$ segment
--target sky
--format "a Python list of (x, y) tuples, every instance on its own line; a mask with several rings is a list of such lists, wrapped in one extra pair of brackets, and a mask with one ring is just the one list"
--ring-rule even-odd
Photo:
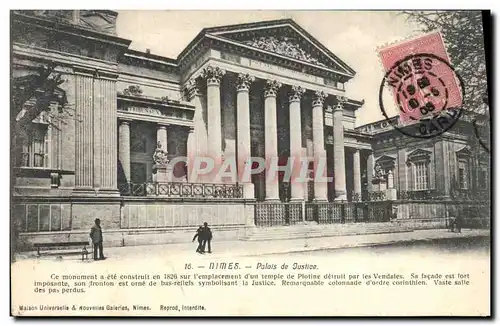
[[(397, 12), (375, 11), (171, 11), (149, 11), (145, 10), (123, 11), (118, 10), (117, 29), (118, 36), (132, 40), (131, 49), (143, 51), (149, 48), (152, 54), (175, 58), (203, 28), (218, 26), (286, 18), (292, 19), (356, 71), (355, 77), (346, 84), (346, 96), (356, 100), (365, 100), (364, 106), (356, 112), (356, 126), (383, 119), (378, 102), (380, 84), (384, 74), (382, 66), (376, 51), (379, 47), (397, 42), (420, 34), (418, 26), (407, 21), (405, 17)], [(384, 103), (389, 115), (395, 115), (397, 111), (389, 94), (384, 94)]]

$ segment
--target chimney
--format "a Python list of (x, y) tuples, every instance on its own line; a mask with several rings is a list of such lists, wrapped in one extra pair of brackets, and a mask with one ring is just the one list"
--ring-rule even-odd
[(151, 50), (150, 49), (146, 49), (146, 54), (151, 54)]

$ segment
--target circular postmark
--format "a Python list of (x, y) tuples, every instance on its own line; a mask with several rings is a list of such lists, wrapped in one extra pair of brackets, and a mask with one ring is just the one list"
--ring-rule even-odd
[[(462, 113), (462, 100), (458, 101), (456, 95), (460, 95), (463, 100), (464, 96), (463, 82), (460, 76), (448, 62), (438, 56), (428, 53), (410, 54), (398, 61), (386, 72), (380, 86), (379, 95), (379, 105), (382, 113), (388, 122), (397, 130), (406, 136), (417, 138), (430, 138), (438, 136), (450, 129), (459, 119)], [(392, 87), (395, 99), (400, 112), (401, 124), (395, 119), (390, 119), (385, 109), (383, 101), (383, 94), (384, 86)], [(461, 84), (455, 86), (459, 88), (453, 98), (450, 93), (450, 78), (455, 78)]]

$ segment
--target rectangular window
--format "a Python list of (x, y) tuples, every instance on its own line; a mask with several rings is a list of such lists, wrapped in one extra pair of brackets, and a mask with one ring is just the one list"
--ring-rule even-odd
[(414, 163), (415, 171), (415, 186), (416, 190), (427, 190), (428, 188), (428, 165), (424, 162), (416, 162)]
[(467, 162), (463, 161), (459, 161), (458, 177), (459, 183), (459, 188), (462, 189), (468, 189), (468, 166)]
[(47, 167), (48, 148), (47, 143), (47, 132), (48, 130), (47, 125), (41, 124), (33, 124), (33, 128), (29, 131), (27, 137), (23, 142), (22, 147), (21, 160), (20, 165), (23, 167)]

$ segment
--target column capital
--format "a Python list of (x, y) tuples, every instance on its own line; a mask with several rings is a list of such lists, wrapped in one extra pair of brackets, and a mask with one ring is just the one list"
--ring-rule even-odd
[(184, 87), (184, 93), (185, 97), (189, 102), (193, 97), (197, 96), (201, 96), (201, 91), (200, 84), (198, 80), (194, 78), (190, 79), (189, 79)]
[(282, 85), (281, 83), (275, 80), (267, 80), (266, 83), (264, 95), (264, 97), (276, 97), (277, 93), (277, 92)]
[(305, 90), (303, 87), (299, 86), (293, 86), (291, 87), (292, 91), (289, 96), (289, 101), (292, 102), (300, 102), (300, 101), (302, 97), (305, 92)]
[(339, 111), (343, 110), (343, 107), (346, 102), (347, 102), (348, 98), (344, 96), (336, 95), (335, 98), (336, 96), (337, 103), (335, 107), (334, 106), (334, 111)]
[(328, 95), (323, 91), (315, 91), (313, 98), (312, 106), (323, 106), (325, 100)]
[(202, 69), (201, 73), (201, 77), (207, 80), (207, 85), (220, 85), (220, 82), (223, 76), (225, 75), (226, 71), (216, 66), (209, 65)]
[(247, 73), (246, 74), (240, 73), (237, 78), (237, 90), (238, 92), (243, 91), (249, 91), (251, 84), (255, 81), (255, 77)]

